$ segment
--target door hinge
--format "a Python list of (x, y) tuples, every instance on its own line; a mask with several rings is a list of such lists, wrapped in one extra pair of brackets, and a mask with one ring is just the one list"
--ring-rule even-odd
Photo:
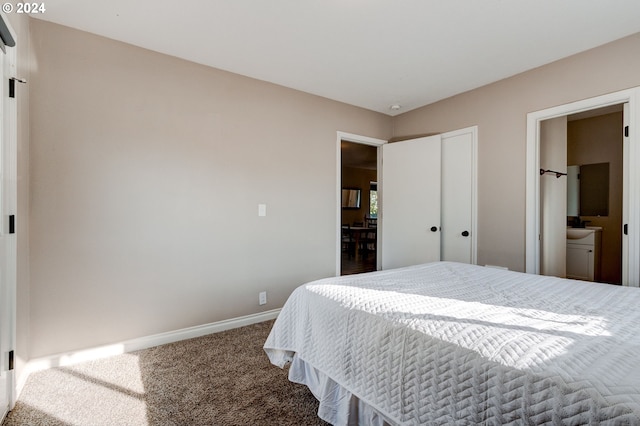
[(9, 78), (9, 97), (11, 98), (15, 98), (15, 84), (16, 82), (23, 83), (23, 84), (28, 82), (27, 81), (23, 79), (12, 77), (13, 78)]
[(624, 131), (624, 135), (625, 137), (629, 137), (629, 126), (625, 126)]
[(14, 234), (15, 232), (15, 215), (9, 215), (9, 234)]
[(624, 224), (623, 227), (623, 231), (624, 235), (628, 235), (628, 224)]
[(14, 350), (11, 350), (8, 354), (8, 371), (10, 371), (14, 369)]

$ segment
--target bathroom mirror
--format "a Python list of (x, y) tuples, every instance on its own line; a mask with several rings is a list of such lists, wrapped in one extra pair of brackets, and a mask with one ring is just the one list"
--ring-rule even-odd
[(342, 208), (347, 209), (359, 209), (361, 201), (361, 190), (358, 188), (342, 188)]
[(579, 165), (568, 166), (567, 171), (567, 216), (608, 216), (609, 212), (609, 163), (597, 163), (577, 166)]
[(567, 167), (567, 216), (575, 217), (580, 215), (579, 196), (580, 192), (579, 185), (579, 181), (580, 165), (572, 165)]

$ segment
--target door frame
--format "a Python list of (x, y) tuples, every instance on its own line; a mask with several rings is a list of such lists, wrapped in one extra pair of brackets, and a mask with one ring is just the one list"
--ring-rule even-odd
[[(382, 178), (382, 172), (381, 168), (382, 162), (382, 153), (381, 147), (389, 141), (350, 133), (338, 131), (337, 130), (336, 143), (336, 228), (335, 242), (336, 250), (336, 276), (340, 276), (341, 272), (341, 223), (342, 219), (341, 196), (342, 161), (341, 154), (341, 142), (344, 141), (377, 147), (377, 173), (379, 206), (378, 211), (378, 228), (381, 224), (381, 217), (382, 213), (381, 204), (382, 195), (380, 182)], [(381, 238), (379, 228), (377, 234), (378, 240), (377, 245), (379, 251), (381, 248), (380, 240)], [(376, 269), (379, 270), (381, 266), (381, 256), (378, 254)]]
[(622, 159), (624, 170), (628, 170), (627, 179), (623, 183), (628, 195), (628, 204), (627, 221), (630, 231), (625, 244), (624, 237), (622, 243), (627, 245), (628, 261), (625, 269), (623, 266), (623, 281), (626, 273), (627, 281), (622, 284), (638, 287), (640, 283), (640, 231), (640, 193), (640, 170), (628, 166), (632, 164), (640, 164), (640, 132), (634, 131), (640, 127), (640, 106), (637, 101), (640, 97), (640, 86), (533, 112), (527, 114), (526, 152), (525, 260), (527, 273), (540, 274), (540, 186), (539, 182), (540, 158), (540, 123), (544, 120), (618, 104), (629, 103), (629, 131), (627, 158)]

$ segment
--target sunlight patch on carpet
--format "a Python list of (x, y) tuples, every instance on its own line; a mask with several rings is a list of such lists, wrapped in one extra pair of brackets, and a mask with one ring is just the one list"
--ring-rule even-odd
[(28, 380), (36, 382), (44, 379), (57, 384), (49, 394), (39, 394), (23, 393), (20, 398), (22, 402), (52, 417), (71, 425), (97, 425), (115, 422), (120, 425), (147, 425), (148, 420), (144, 386), (140, 371), (138, 355), (124, 354), (117, 357), (117, 368), (113, 368), (114, 358), (108, 363), (105, 359), (34, 373)]

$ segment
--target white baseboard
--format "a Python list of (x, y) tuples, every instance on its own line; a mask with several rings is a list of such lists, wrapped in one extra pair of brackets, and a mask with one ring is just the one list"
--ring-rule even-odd
[(16, 391), (16, 398), (20, 395), (29, 375), (34, 372), (61, 366), (66, 366), (139, 350), (224, 331), (274, 319), (278, 316), (280, 308), (268, 311), (211, 323), (129, 340), (109, 345), (33, 359), (27, 362), (17, 382)]
[(494, 268), (499, 269), (508, 270), (508, 267), (501, 266), (497, 265), (486, 264), (483, 266), (490, 268)]

